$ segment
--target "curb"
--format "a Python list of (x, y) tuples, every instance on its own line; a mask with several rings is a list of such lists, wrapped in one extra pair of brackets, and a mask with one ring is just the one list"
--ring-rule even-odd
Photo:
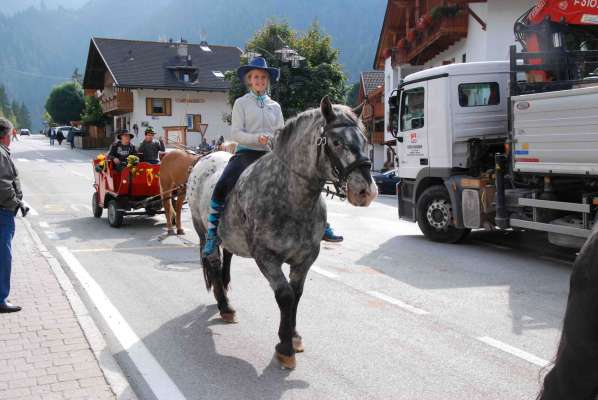
[(89, 344), (103, 374), (109, 386), (118, 400), (139, 400), (131, 387), (124, 373), (114, 358), (107, 344), (85, 305), (76, 291), (71, 281), (68, 277), (59, 261), (51, 254), (31, 225), (26, 219), (20, 218), (36, 246), (51, 268), (66, 296)]

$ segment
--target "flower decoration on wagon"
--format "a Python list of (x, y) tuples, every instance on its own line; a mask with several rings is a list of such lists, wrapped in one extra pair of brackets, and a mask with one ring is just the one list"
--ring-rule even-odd
[(107, 167), (106, 158), (105, 154), (101, 153), (96, 156), (96, 160), (97, 162), (95, 166), (95, 171), (98, 172), (104, 171), (106, 168)]
[(138, 156), (134, 155), (129, 155), (127, 158), (127, 166), (130, 170), (133, 175), (135, 175), (137, 168), (138, 163), (139, 165), (140, 160)]

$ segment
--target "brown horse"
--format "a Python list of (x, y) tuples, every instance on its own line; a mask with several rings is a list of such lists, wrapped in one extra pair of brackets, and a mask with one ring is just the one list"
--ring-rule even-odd
[(174, 234), (173, 223), (173, 213), (176, 220), (176, 234), (179, 235), (185, 234), (181, 224), (181, 210), (185, 201), (186, 193), (186, 185), (190, 170), (201, 156), (194, 153), (176, 149), (167, 153), (162, 157), (160, 169), (160, 190), (166, 218), (166, 223), (169, 236)]

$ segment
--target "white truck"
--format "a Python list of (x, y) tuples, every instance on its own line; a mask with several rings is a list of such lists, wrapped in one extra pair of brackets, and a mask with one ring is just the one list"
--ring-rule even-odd
[(390, 101), (391, 119), (397, 140), (398, 174), (401, 179), (398, 189), (399, 218), (417, 222), (424, 235), (434, 241), (455, 243), (464, 238), (471, 229), (520, 229), (546, 231), (551, 243), (568, 247), (581, 247), (598, 218), (598, 87), (596, 81), (570, 82), (520, 96), (518, 68), (525, 56), (519, 57), (512, 47), (511, 61), (455, 64), (425, 70), (406, 76)]

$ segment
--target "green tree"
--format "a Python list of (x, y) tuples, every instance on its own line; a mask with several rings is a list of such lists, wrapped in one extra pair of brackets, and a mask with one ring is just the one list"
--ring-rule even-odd
[(96, 97), (92, 96), (85, 96), (85, 107), (81, 116), (81, 121), (86, 125), (104, 126), (107, 122), (107, 118), (103, 113), (100, 102)]
[(25, 128), (30, 129), (32, 128), (32, 124), (31, 117), (30, 113), (24, 102), (21, 102), (19, 109), (19, 113), (16, 117), (18, 121), (16, 121), (20, 128)]
[(347, 95), (346, 104), (352, 107), (356, 107), (358, 104), (358, 99), (360, 84), (360, 82), (356, 82), (348, 86), (347, 91)]
[[(344, 103), (346, 77), (338, 60), (338, 51), (331, 46), (331, 37), (322, 32), (317, 21), (313, 23), (305, 33), (299, 33), (291, 29), (287, 22), (279, 23), (269, 20), (246, 44), (246, 50), (260, 53), (267, 60), (268, 64), (281, 69), (281, 74), (279, 82), (272, 85), (272, 98), (281, 104), (285, 119), (309, 108), (318, 106), (320, 101), (325, 95), (329, 95), (334, 103)], [(305, 58), (298, 68), (294, 68), (288, 63), (282, 62), (276, 52), (285, 44), (296, 51)], [(235, 72), (230, 70), (225, 76), (231, 83), (231, 89), (229, 93), (229, 103), (232, 105), (236, 99), (246, 93), (245, 85), (240, 82)], [(248, 62), (247, 58), (242, 60), (243, 64)]]
[(45, 108), (54, 121), (61, 124), (65, 124), (70, 121), (79, 120), (84, 107), (84, 99), (82, 87), (78, 83), (72, 82), (65, 82), (54, 87), (46, 101)]

